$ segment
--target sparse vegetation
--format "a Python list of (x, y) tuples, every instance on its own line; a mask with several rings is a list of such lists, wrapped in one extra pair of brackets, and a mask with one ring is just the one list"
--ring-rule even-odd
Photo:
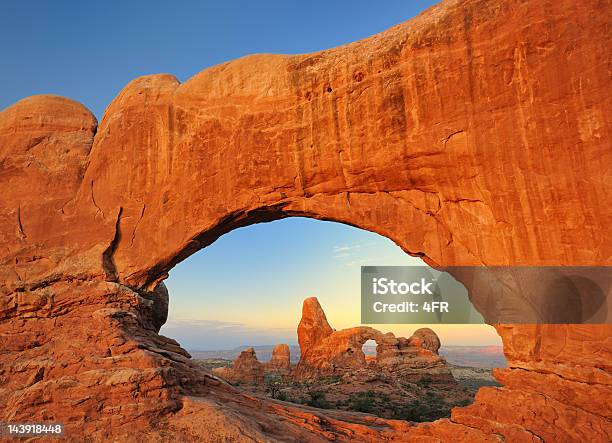
[(350, 410), (358, 411), (359, 412), (372, 413), (376, 410), (375, 399), (375, 393), (370, 390), (370, 391), (354, 393), (350, 397), (348, 404)]
[(309, 398), (304, 402), (309, 406), (325, 409), (329, 409), (333, 406), (327, 401), (325, 392), (321, 391), (309, 391), (308, 394)]
[(340, 376), (336, 375), (330, 375), (332, 376), (328, 376), (321, 378), (321, 382), (327, 384), (332, 384), (341, 382), (342, 378)]
[(204, 368), (211, 371), (216, 368), (223, 367), (231, 367), (234, 361), (220, 358), (215, 358), (213, 359), (199, 359), (193, 360), (195, 363)]
[(293, 401), (288, 397), (287, 393), (281, 390), (281, 391), (278, 392), (276, 398), (277, 400), (286, 401)]
[[(459, 385), (448, 385), (428, 374), (400, 381), (389, 378), (382, 373), (373, 378), (371, 373), (354, 373), (349, 376), (332, 375), (305, 381), (286, 378), (277, 373), (266, 373), (263, 383), (236, 383), (236, 386), (267, 397), (324, 409), (335, 409), (367, 413), (387, 418), (418, 422), (429, 421), (450, 416), (451, 408), (470, 405), (478, 386), (493, 386), (497, 384), (487, 369), (464, 367), (453, 367), (453, 371), (458, 371), (456, 377)], [(207, 367), (218, 367), (227, 365), (228, 360), (216, 359), (197, 363)]]
[(280, 396), (282, 384), (282, 379), (280, 375), (273, 373), (269, 373), (271, 374), (266, 374), (264, 380), (266, 392), (271, 398), (276, 399), (282, 399), (278, 396)]
[(418, 382), (418, 385), (425, 388), (429, 387), (432, 381), (431, 377), (427, 375), (423, 375)]

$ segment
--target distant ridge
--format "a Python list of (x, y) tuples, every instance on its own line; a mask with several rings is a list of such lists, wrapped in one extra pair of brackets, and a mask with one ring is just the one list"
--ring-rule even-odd
[[(484, 368), (505, 367), (508, 365), (501, 346), (442, 346), (439, 353), (446, 359), (448, 363), (461, 366), (468, 366)], [(262, 362), (266, 362), (270, 360), (274, 345), (248, 346), (244, 345), (227, 350), (202, 351), (194, 350), (188, 350), (194, 359), (222, 359), (233, 360), (244, 350), (251, 347), (255, 350), (258, 360)], [(300, 349), (298, 345), (290, 345), (291, 359), (291, 363), (298, 363), (300, 356)], [(376, 347), (366, 345), (363, 348), (365, 355), (376, 355)]]

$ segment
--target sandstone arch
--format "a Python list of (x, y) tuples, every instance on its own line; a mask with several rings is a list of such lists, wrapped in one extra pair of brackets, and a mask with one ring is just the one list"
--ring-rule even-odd
[[(391, 332), (384, 333), (372, 327), (361, 326), (338, 330), (332, 329), (327, 320), (325, 314), (316, 297), (311, 297), (304, 300), (301, 320), (298, 329), (298, 339), (301, 355), (294, 374), (297, 379), (309, 379), (333, 375), (340, 376), (351, 375), (356, 371), (374, 365), (377, 372), (409, 373), (414, 376), (415, 370), (427, 368), (430, 375), (435, 372), (437, 377), (447, 380), (454, 380), (444, 361), (438, 354), (440, 340), (434, 331), (428, 328), (417, 329), (410, 338), (397, 337)], [(375, 361), (368, 361), (362, 348), (369, 339), (377, 343)]]
[(450, 0), (403, 24), (361, 42), (315, 54), (295, 56), (251, 56), (205, 70), (183, 84), (167, 74), (133, 80), (109, 106), (99, 126), (83, 106), (61, 97), (37, 96), (20, 102), (0, 113), (1, 244), (0, 249), (0, 421), (55, 419), (69, 423), (68, 433), (134, 439), (137, 425), (163, 440), (169, 431), (187, 438), (216, 437), (210, 428), (239, 439), (244, 431), (256, 439), (328, 438), (372, 440), (387, 437), (405, 441), (423, 435), (456, 440), (496, 440), (498, 434), (514, 440), (610, 440), (610, 326), (497, 325), (511, 368), (496, 373), (504, 388), (481, 390), (473, 406), (454, 410), (452, 419), (419, 426), (332, 413), (326, 415), (246, 398), (192, 366), (178, 343), (158, 335), (160, 282), (173, 265), (237, 226), (295, 215), (340, 221), (380, 233), (432, 265), (507, 264), (610, 265), (612, 256), (609, 232), (612, 211), (607, 201), (610, 192), (609, 105), (609, 2)]

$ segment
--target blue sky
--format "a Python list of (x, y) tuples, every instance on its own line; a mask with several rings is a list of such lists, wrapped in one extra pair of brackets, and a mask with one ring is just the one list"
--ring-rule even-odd
[(321, 1), (254, 1), (250, 0), (198, 1), (82, 1), (10, 0), (2, 3), (0, 15), (0, 43), (2, 57), (0, 105), (2, 109), (20, 99), (33, 94), (50, 93), (67, 96), (84, 104), (100, 119), (106, 106), (131, 79), (143, 75), (166, 72), (176, 75), (181, 82), (207, 67), (253, 53), (302, 53), (321, 50), (347, 43), (375, 34), (412, 17), (437, 2), (417, 0), (389, 0), (382, 2), (353, 0)]
[[(299, 218), (290, 218), (269, 223), (257, 224), (230, 232), (175, 267), (166, 281), (171, 297), (169, 322), (162, 328), (162, 334), (175, 338), (188, 349), (197, 350), (227, 349), (243, 345), (262, 345), (282, 342), (297, 344), (296, 328), (300, 318), (302, 302), (306, 297), (317, 296), (332, 326), (337, 329), (360, 325), (360, 265), (425, 265), (420, 259), (407, 255), (390, 240), (377, 234), (338, 223)], [(433, 327), (446, 345), (497, 345), (501, 343), (493, 328), (487, 325), (437, 325)], [(385, 332), (391, 331), (400, 336), (409, 336), (420, 326), (408, 325), (373, 325)]]
[[(105, 108), (128, 82), (137, 76), (165, 72), (172, 73), (184, 81), (206, 67), (253, 53), (302, 53), (322, 50), (367, 37), (411, 18), (436, 2), (415, 0), (359, 1), (166, 1), (41, 1), (4, 1), (0, 17), (0, 38), (3, 64), (0, 70), (0, 109), (30, 95), (45, 93), (64, 95), (85, 104), (100, 120)], [(304, 297), (318, 295), (334, 328), (356, 326), (359, 321), (359, 268), (361, 264), (396, 265), (416, 263), (390, 241), (375, 234), (338, 224), (302, 219), (290, 219), (236, 230), (176, 267), (167, 281), (171, 294), (169, 322), (161, 331), (191, 349), (226, 348), (246, 344), (268, 344), (282, 341), (296, 343), (295, 330)], [(465, 326), (452, 328), (435, 327), (445, 344), (499, 344), (499, 339), (490, 326)], [(414, 326), (380, 327), (404, 335), (409, 335)]]

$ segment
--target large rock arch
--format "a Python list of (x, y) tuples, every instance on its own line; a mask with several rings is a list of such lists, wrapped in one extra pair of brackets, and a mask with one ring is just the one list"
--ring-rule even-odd
[(178, 344), (157, 334), (163, 290), (158, 284), (174, 264), (238, 226), (296, 215), (339, 221), (377, 232), (433, 265), (609, 265), (612, 260), (610, 237), (610, 195), (609, 102), (609, 1), (447, 1), (412, 20), (366, 40), (316, 54), (293, 56), (254, 55), (208, 69), (182, 84), (168, 74), (133, 80), (109, 106), (99, 126), (86, 108), (63, 97), (37, 96), (22, 101), (0, 113), (0, 238), (0, 421), (53, 420), (68, 422), (68, 434), (137, 439), (136, 427), (151, 432), (152, 438), (238, 438), (374, 440), (385, 437), (406, 441), (424, 435), (455, 440), (496, 440), (499, 434), (513, 440), (610, 440), (610, 326), (498, 326), (511, 368), (496, 373), (505, 386), (481, 390), (473, 406), (454, 410), (452, 419), (419, 426), (343, 414), (325, 414), (247, 398), (193, 367)]

